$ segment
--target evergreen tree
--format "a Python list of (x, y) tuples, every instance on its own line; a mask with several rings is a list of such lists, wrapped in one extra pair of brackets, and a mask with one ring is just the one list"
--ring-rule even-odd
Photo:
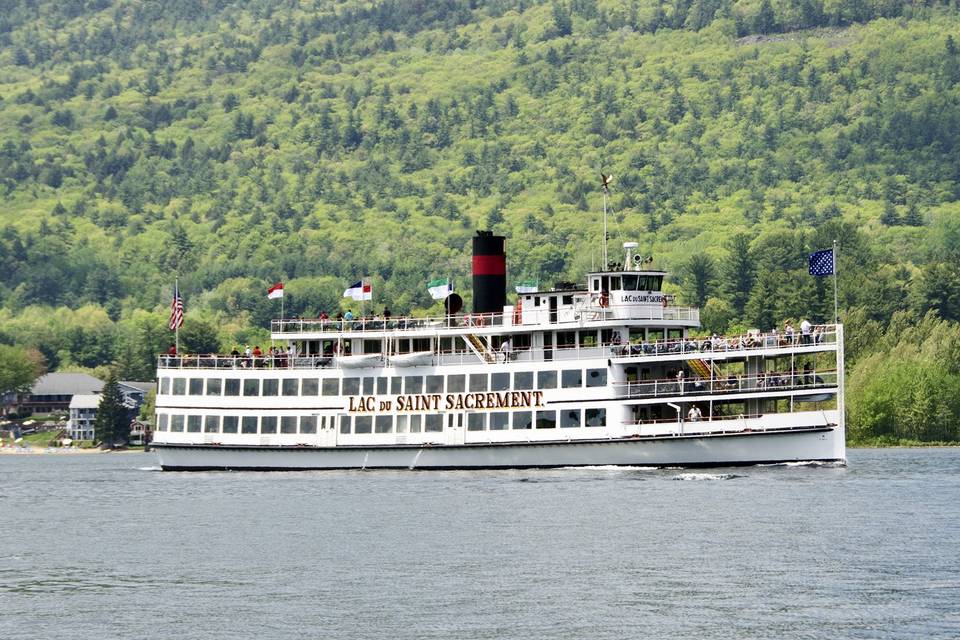
[(112, 448), (117, 444), (126, 444), (129, 438), (130, 420), (130, 412), (124, 404), (124, 398), (119, 389), (115, 374), (112, 370), (101, 393), (101, 398), (94, 424), (95, 439), (99, 440), (102, 448)]

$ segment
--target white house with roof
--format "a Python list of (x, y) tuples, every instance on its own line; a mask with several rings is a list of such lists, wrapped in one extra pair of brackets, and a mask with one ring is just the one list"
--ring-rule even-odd
[[(67, 426), (70, 438), (74, 440), (95, 440), (96, 436), (94, 428), (94, 423), (101, 399), (101, 394), (78, 394), (73, 396), (69, 406), (69, 418)], [(124, 398), (124, 404), (133, 415), (143, 402), (148, 392), (154, 387), (155, 383), (151, 382), (121, 381), (117, 383)]]

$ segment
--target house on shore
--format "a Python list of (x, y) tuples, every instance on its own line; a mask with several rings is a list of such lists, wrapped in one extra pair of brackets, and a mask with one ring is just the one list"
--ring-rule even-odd
[[(67, 428), (70, 440), (96, 440), (94, 424), (102, 395), (98, 394), (78, 394), (73, 397), (69, 405), (69, 417)], [(119, 381), (118, 384), (131, 420), (135, 417), (150, 390), (156, 385), (152, 382)], [(143, 444), (143, 430), (138, 433), (132, 433), (131, 444)]]

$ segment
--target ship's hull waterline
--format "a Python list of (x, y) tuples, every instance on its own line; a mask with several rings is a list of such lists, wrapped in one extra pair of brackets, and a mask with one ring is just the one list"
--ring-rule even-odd
[(253, 470), (257, 471), (359, 469), (495, 469), (597, 466), (694, 467), (710, 467), (812, 461), (843, 463), (842, 446), (836, 440), (843, 437), (843, 430), (832, 427), (813, 427), (771, 431), (592, 440), (580, 442), (562, 441), (498, 444), (425, 446), (407, 445), (372, 447), (289, 447), (155, 444), (163, 471)]

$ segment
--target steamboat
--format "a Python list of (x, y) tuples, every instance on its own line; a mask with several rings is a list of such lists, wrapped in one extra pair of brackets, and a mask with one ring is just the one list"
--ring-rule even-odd
[(457, 293), (446, 297), (444, 316), (422, 318), (292, 319), (272, 321), (272, 340), (284, 346), (275, 356), (160, 355), (153, 446), (164, 470), (446, 469), (520, 468), (613, 465), (699, 467), (811, 461), (845, 462), (842, 324), (805, 325), (802, 331), (699, 337), (699, 309), (678, 305), (661, 290), (666, 272), (651, 268), (651, 259), (636, 253), (637, 243), (624, 243), (624, 260), (588, 274), (584, 285), (558, 284), (551, 290), (520, 293), (514, 305), (507, 304), (505, 238), (481, 231), (473, 239), (473, 310), (466, 312)]

